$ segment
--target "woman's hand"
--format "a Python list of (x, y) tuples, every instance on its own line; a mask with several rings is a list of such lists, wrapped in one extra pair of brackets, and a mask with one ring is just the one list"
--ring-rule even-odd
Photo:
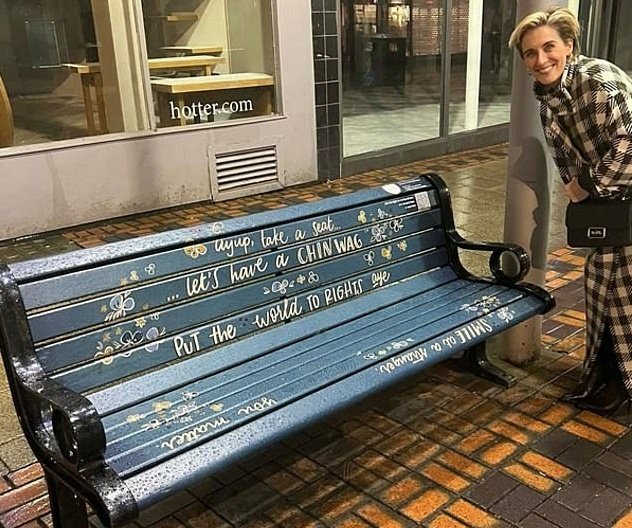
[(581, 186), (577, 177), (574, 177), (570, 182), (564, 185), (566, 194), (571, 202), (580, 202), (586, 199), (590, 196), (590, 193)]

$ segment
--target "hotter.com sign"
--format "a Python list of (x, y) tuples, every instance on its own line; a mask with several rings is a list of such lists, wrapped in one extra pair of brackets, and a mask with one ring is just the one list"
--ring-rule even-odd
[(213, 116), (221, 114), (230, 114), (244, 112), (251, 112), (253, 109), (253, 100), (241, 100), (239, 101), (229, 101), (222, 103), (208, 103), (204, 104), (200, 102), (179, 106), (175, 105), (173, 101), (169, 101), (170, 109), (171, 119), (192, 118)]

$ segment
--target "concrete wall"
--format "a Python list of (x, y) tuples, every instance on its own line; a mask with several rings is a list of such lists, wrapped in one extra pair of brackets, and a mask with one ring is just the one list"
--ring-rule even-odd
[(286, 186), (317, 178), (315, 134), (314, 81), (311, 57), (312, 51), (311, 10), (309, 0), (277, 0), (278, 28), (277, 88), (282, 95), (283, 116), (245, 124), (237, 121), (210, 128), (185, 127), (178, 131), (147, 132), (135, 137), (107, 138), (103, 141), (64, 142), (64, 146), (49, 145), (0, 149), (0, 240), (130, 214), (209, 199), (211, 195), (212, 154), (266, 145), (276, 145), (281, 183)]

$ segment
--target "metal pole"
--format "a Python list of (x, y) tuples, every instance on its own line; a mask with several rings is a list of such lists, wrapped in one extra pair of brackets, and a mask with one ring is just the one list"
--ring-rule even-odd
[[(538, 104), (532, 92), (533, 81), (527, 74), (519, 54), (514, 54), (514, 72), (512, 86), (509, 147), (506, 193), (504, 237), (507, 242), (516, 243), (526, 248), (531, 258), (531, 270), (525, 280), (543, 286), (545, 281), (549, 230), (550, 200), (550, 174), (554, 173), (553, 163), (548, 153), (540, 122)], [(542, 317), (538, 316), (512, 328), (501, 336), (501, 357), (517, 365), (529, 363), (539, 357), (541, 340)], [(545, 10), (553, 5), (567, 5), (559, 0), (517, 0), (517, 22), (530, 13)], [(511, 262), (506, 262), (507, 267), (511, 266)]]

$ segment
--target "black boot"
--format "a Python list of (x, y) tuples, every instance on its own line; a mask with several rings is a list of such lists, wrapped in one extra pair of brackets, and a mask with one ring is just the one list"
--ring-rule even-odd
[(629, 394), (620, 377), (615, 377), (607, 383), (607, 385), (599, 392), (589, 397), (575, 402), (576, 406), (581, 409), (599, 413), (608, 414), (614, 413), (622, 404), (627, 403), (627, 411), (629, 414), (632, 401)]
[(565, 402), (573, 404), (586, 398), (591, 397), (600, 392), (605, 387), (608, 370), (608, 365), (600, 361), (598, 357), (589, 374), (576, 386), (574, 390), (563, 395), (560, 399)]
[(600, 413), (608, 414), (613, 413), (623, 404), (627, 402), (629, 414), (632, 402), (630, 395), (623, 382), (623, 378), (616, 359), (612, 337), (609, 326), (607, 324), (602, 345), (600, 348), (598, 359), (602, 365), (606, 364), (608, 367), (606, 376), (607, 380), (605, 385), (601, 390), (575, 402), (576, 406), (582, 409)]

